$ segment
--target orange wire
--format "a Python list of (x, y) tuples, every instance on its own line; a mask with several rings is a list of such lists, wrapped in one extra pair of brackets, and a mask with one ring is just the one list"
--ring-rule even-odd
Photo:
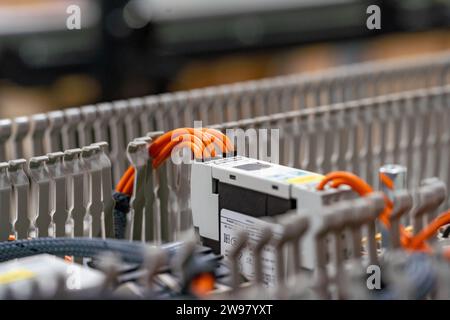
[(219, 149), (221, 154), (222, 154), (225, 147), (220, 139), (218, 139), (214, 136), (206, 132), (203, 133), (204, 142), (205, 146), (210, 154), (211, 157), (215, 157), (217, 149)]
[(443, 251), (442, 253), (444, 257), (448, 260), (450, 260), (450, 248), (445, 248), (444, 246)]
[(385, 174), (381, 172), (380, 171), (379, 175), (381, 182), (388, 188), (392, 190), (393, 190), (394, 186), (394, 182), (393, 181), (390, 177)]
[[(152, 165), (155, 169), (160, 166), (163, 161), (166, 160), (173, 148), (177, 146), (182, 147), (190, 147), (193, 151), (196, 158), (201, 158), (203, 153), (198, 145), (191, 141), (183, 141), (183, 137), (179, 136), (176, 140), (172, 140), (169, 144), (164, 147), (164, 153), (153, 160)], [(129, 195), (133, 195), (134, 177), (134, 167), (129, 167), (132, 169), (128, 179), (123, 183), (124, 187), (119, 192)], [(190, 138), (195, 141), (195, 137), (191, 136)], [(197, 139), (197, 144), (199, 141)], [(124, 177), (120, 180), (124, 179)]]
[(200, 137), (203, 144), (203, 158), (215, 157), (216, 155), (216, 151), (214, 146), (215, 144), (213, 143), (215, 139), (214, 138), (216, 137), (206, 134), (202, 134), (204, 133), (200, 134)]
[[(405, 249), (416, 250), (427, 252), (431, 252), (431, 249), (425, 241), (435, 233), (443, 225), (450, 223), (450, 211), (441, 216), (423, 230), (415, 237), (410, 236), (406, 231), (404, 226), (400, 226), (400, 230), (401, 244)], [(372, 188), (366, 182), (357, 176), (351, 173), (337, 171), (326, 175), (316, 188), (322, 191), (329, 182), (331, 187), (335, 188), (343, 184), (348, 185), (356, 192), (362, 196), (372, 193)], [(385, 195), (385, 200), (386, 206), (378, 218), (388, 227), (390, 227), (389, 217), (393, 208), (393, 202)], [(390, 184), (387, 183), (388, 189)]]
[(425, 241), (434, 235), (439, 229), (442, 226), (450, 223), (450, 211), (447, 211), (439, 216), (423, 229), (415, 236), (412, 238), (410, 246), (414, 249), (416, 249)]
[(169, 131), (159, 137), (152, 142), (149, 152), (153, 157), (156, 156), (169, 141), (178, 136), (184, 134), (192, 134), (198, 137), (202, 138), (202, 133), (206, 132), (214, 136), (222, 141), (226, 147), (228, 152), (232, 152), (234, 150), (233, 146), (227, 136), (217, 130), (208, 128), (202, 128), (201, 130), (193, 128), (185, 127), (187, 128), (181, 128)]
[(128, 181), (128, 180), (134, 173), (134, 168), (133, 166), (129, 166), (125, 173), (120, 180), (116, 187), (116, 191), (118, 192), (122, 192), (123, 190), (123, 189)]
[(201, 274), (194, 278), (190, 284), (190, 288), (191, 292), (198, 296), (204, 296), (214, 289), (215, 285), (215, 278), (213, 274), (209, 273), (201, 273)]
[[(350, 186), (353, 190), (362, 196), (365, 196), (371, 193), (373, 191), (367, 191), (372, 188), (359, 177), (355, 176), (358, 180), (362, 181), (357, 181), (354, 179), (348, 181), (347, 179), (343, 178), (337, 178), (330, 181), (330, 187), (336, 188), (342, 185), (346, 185)], [(388, 227), (390, 226), (389, 216), (392, 210), (392, 203), (389, 198), (385, 197), (385, 201), (386, 205), (382, 212), (380, 213), (379, 218), (383, 223), (385, 225)], [(325, 185), (319, 184), (318, 189), (321, 190), (323, 189)]]
[[(183, 140), (194, 140), (197, 147), (191, 147), (192, 152), (193, 151), (196, 158), (215, 156), (215, 148), (212, 144), (213, 140), (219, 148), (223, 149), (223, 144), (220, 140), (225, 136), (218, 131), (208, 130), (204, 133), (198, 133), (199, 130), (188, 128), (184, 128), (171, 131), (172, 140), (164, 145), (160, 145), (159, 137), (155, 142), (159, 146), (151, 151), (153, 144), (150, 147), (150, 155), (155, 158), (153, 165), (155, 168), (159, 166), (163, 160), (167, 158), (174, 147)], [(170, 131), (162, 136), (162, 141), (167, 141)], [(187, 134), (182, 132), (190, 131), (196, 134)], [(197, 148), (199, 148), (201, 152), (201, 157), (198, 153)], [(184, 144), (185, 147), (189, 147), (189, 144)], [(211, 138), (215, 136), (215, 140)], [(153, 153), (157, 151), (157, 155)], [(198, 136), (199, 136), (203, 139), (201, 140)]]
[(130, 196), (132, 195), (134, 186), (134, 173), (128, 180), (122, 192), (123, 193)]
[[(227, 139), (227, 138), (224, 134), (217, 130), (206, 128), (201, 128), (201, 130), (194, 127), (193, 131), (195, 135), (200, 137), (204, 142), (206, 146), (210, 144), (212, 141), (221, 151), (222, 154), (226, 147), (223, 141)], [(232, 145), (231, 146), (233, 149)]]
[(333, 180), (338, 179), (345, 180), (347, 185), (348, 184), (357, 191), (360, 195), (364, 195), (373, 192), (372, 188), (363, 180), (359, 177), (352, 173), (347, 172), (343, 171), (338, 171), (327, 174), (317, 187), (318, 190), (323, 190), (326, 184)]
[[(196, 157), (201, 158), (200, 154), (209, 157), (211, 153), (207, 150), (203, 151), (204, 145), (202, 141), (197, 137), (193, 135), (189, 134), (182, 134), (182, 130), (178, 130), (176, 137), (163, 146), (161, 153), (157, 156), (153, 162), (153, 166), (156, 168), (167, 158), (174, 147), (184, 141), (188, 140), (189, 142), (193, 142), (196, 147), (194, 147), (190, 144), (184, 146), (189, 146), (193, 150)], [(118, 184), (117, 191), (122, 192), (126, 194), (131, 194), (134, 181), (134, 168), (130, 166)], [(206, 141), (208, 142), (211, 140), (206, 137)], [(209, 146), (208, 149), (212, 149)]]
[[(176, 145), (181, 142), (182, 138), (177, 138), (170, 141), (166, 144), (163, 147), (158, 153), (157, 155), (151, 156), (155, 159), (159, 158), (163, 158), (166, 159), (169, 155), (172, 150), (175, 146)], [(154, 159), (153, 161), (155, 161)]]
[(167, 144), (172, 140), (180, 135), (185, 134), (193, 134), (193, 129), (191, 128), (180, 128), (178, 129), (172, 130), (167, 132), (156, 139), (152, 142), (149, 148), (149, 154), (153, 157), (154, 157), (160, 153), (160, 152), (165, 146)]
[[(317, 187), (318, 190), (323, 190), (326, 184), (330, 183), (331, 187), (337, 187), (343, 184), (350, 186), (353, 190), (362, 196), (365, 196), (373, 192), (372, 187), (359, 177), (352, 173), (341, 171), (338, 171), (327, 174)], [(380, 213), (379, 218), (388, 228), (390, 226), (389, 217), (392, 210), (392, 203), (389, 198), (385, 197), (385, 209)]]
[(336, 188), (342, 185), (347, 185), (351, 187), (353, 191), (357, 192), (360, 196), (364, 196), (368, 194), (370, 194), (369, 193), (365, 191), (364, 187), (363, 187), (354, 181), (350, 181), (340, 178), (338, 178), (335, 180), (330, 181), (330, 186), (334, 188)]
[(231, 142), (227, 136), (219, 131), (215, 129), (207, 128), (202, 128), (203, 132), (206, 132), (212, 135), (221, 140), (221, 142), (225, 145), (227, 152), (233, 152), (234, 150), (233, 144)]
[[(234, 151), (234, 148), (227, 136), (215, 129), (205, 128), (200, 129), (185, 127), (187, 128), (180, 128), (166, 132), (152, 142), (149, 148), (149, 155), (153, 158), (152, 165), (155, 169), (159, 167), (170, 155), (170, 154), (175, 147), (180, 148), (189, 147), (193, 153), (195, 158), (199, 159), (202, 158), (215, 157), (217, 148), (222, 153)], [(120, 180), (116, 187), (116, 191), (131, 195), (133, 191), (134, 181), (134, 167), (130, 166)]]
[[(185, 138), (190, 138), (194, 139), (193, 136), (189, 136), (191, 135), (185, 136), (184, 135), (176, 138), (175, 138), (165, 145), (155, 157), (153, 157), (154, 159), (152, 163), (154, 168), (158, 167), (163, 161), (169, 157), (174, 147), (179, 144), (186, 140), (189, 142), (192, 142)], [(201, 148), (197, 145), (198, 144), (192, 143), (198, 147), (196, 148)], [(200, 141), (201, 145), (203, 144)]]
[(203, 155), (202, 151), (197, 145), (192, 143), (192, 142), (187, 141), (183, 141), (174, 147), (175, 148), (180, 148), (191, 147), (189, 148), (193, 151), (195, 159), (201, 159)]
[(346, 185), (346, 180), (341, 178), (337, 178), (332, 181), (330, 181), (330, 187), (333, 188), (337, 188), (342, 185)]
[[(197, 145), (202, 151), (204, 150), (206, 146), (204, 141), (201, 140), (198, 136), (190, 134), (184, 134), (177, 137), (177, 138), (180, 142), (183, 141), (190, 141)], [(209, 157), (211, 153), (207, 153), (206, 156)], [(207, 141), (209, 141), (208, 139)]]
[(175, 146), (180, 147), (188, 147), (193, 151), (194, 155), (195, 158), (200, 159), (202, 158), (202, 150), (194, 143), (190, 141), (182, 141), (182, 142), (171, 145), (171, 143), (162, 150), (162, 154), (157, 156), (153, 161), (152, 164), (155, 169), (157, 168), (169, 157), (172, 150)]

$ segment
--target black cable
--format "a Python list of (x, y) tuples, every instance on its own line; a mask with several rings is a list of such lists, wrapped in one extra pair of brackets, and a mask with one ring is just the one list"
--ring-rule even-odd
[(130, 210), (130, 196), (119, 192), (113, 192), (113, 198), (115, 202), (115, 205), (113, 213), (114, 233), (114, 237), (117, 239), (125, 239), (125, 232), (127, 221), (127, 215)]
[(7, 242), (0, 242), (0, 262), (7, 261), (13, 259), (26, 257), (45, 253), (54, 255), (63, 256), (88, 257), (94, 257), (103, 252), (109, 251), (120, 255), (124, 262), (137, 263), (142, 263), (146, 246), (145, 244), (138, 242), (130, 242), (122, 240), (91, 238), (37, 238), (35, 239), (19, 240)]

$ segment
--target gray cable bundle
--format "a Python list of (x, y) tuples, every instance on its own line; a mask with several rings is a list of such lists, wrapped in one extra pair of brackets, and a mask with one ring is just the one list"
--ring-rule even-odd
[(103, 252), (108, 251), (116, 253), (120, 255), (123, 261), (133, 263), (142, 263), (144, 258), (144, 251), (147, 245), (137, 242), (131, 242), (122, 240), (91, 238), (38, 238), (34, 239), (20, 240), (5, 242), (0, 242), (0, 262), (46, 253), (49, 254), (63, 256), (88, 257), (94, 257)]

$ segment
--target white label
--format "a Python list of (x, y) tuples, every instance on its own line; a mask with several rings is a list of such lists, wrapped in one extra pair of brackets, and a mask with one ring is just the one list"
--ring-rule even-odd
[[(250, 280), (254, 280), (254, 258), (253, 249), (254, 245), (260, 238), (260, 234), (261, 226), (267, 225), (271, 227), (276, 238), (280, 234), (279, 231), (280, 226), (246, 215), (225, 209), (221, 209), (221, 252), (226, 258), (237, 239), (237, 235), (240, 230), (244, 230), (248, 233), (249, 237), (248, 245), (242, 252), (239, 262), (239, 269), (242, 275)], [(263, 274), (263, 280), (265, 285), (269, 287), (274, 287), (276, 284), (276, 258), (274, 249), (272, 245), (266, 245), (262, 252)]]
[(299, 185), (307, 185), (311, 184), (315, 185), (325, 177), (319, 174), (303, 170), (265, 162), (263, 161), (257, 161), (253, 159), (238, 157), (234, 158), (226, 158), (214, 161), (215, 165), (220, 168), (227, 168), (229, 172), (235, 172), (243, 175), (260, 178), (271, 180), (276, 182)]

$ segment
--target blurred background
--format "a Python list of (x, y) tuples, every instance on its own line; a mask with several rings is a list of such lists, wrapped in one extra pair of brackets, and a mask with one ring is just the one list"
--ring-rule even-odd
[[(0, 117), (10, 117), (143, 95), (189, 89), (286, 74), (318, 70), (344, 64), (435, 52), (450, 49), (450, 0), (213, 0), (0, 0)], [(381, 8), (381, 30), (368, 30), (366, 8), (374, 3)], [(81, 8), (81, 30), (67, 30), (67, 7), (74, 4)]]

